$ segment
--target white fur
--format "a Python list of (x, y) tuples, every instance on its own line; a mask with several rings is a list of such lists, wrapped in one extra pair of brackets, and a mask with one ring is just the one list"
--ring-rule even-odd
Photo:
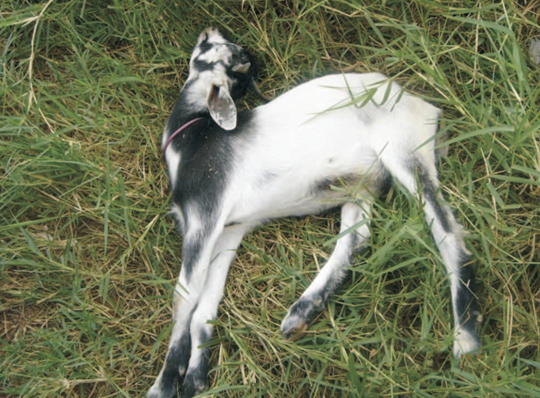
[[(336, 110), (330, 110), (337, 105), (351, 102), (350, 89), (357, 98), (373, 87), (379, 87), (373, 100), (381, 103), (387, 86), (383, 74), (362, 74), (333, 75), (311, 81), (286, 93), (270, 103), (256, 109), (254, 123), (257, 127), (249, 142), (239, 145), (237, 163), (228, 192), (225, 196), (232, 206), (225, 222), (259, 222), (266, 219), (292, 215), (301, 215), (315, 213), (349, 199), (337, 193), (330, 193), (327, 199), (335, 201), (323, 202), (320, 197), (309, 197), (308, 193), (316, 181), (348, 174), (365, 175), (376, 166), (383, 152), (399, 152), (404, 158), (433, 136), (439, 111), (434, 107), (408, 94), (404, 94), (396, 103), (399, 88), (395, 83), (392, 88), (392, 94), (384, 106), (377, 108), (372, 104), (359, 109), (353, 106)], [(261, 188), (259, 179), (268, 171), (278, 177)], [(423, 152), (433, 151), (433, 141), (423, 147)]]
[(455, 332), (454, 339), (454, 343), (453, 352), (454, 356), (458, 358), (464, 354), (472, 353), (478, 350), (480, 346), (477, 340), (473, 338), (470, 333), (458, 327)]
[(170, 180), (171, 180), (172, 188), (174, 188), (176, 181), (179, 163), (181, 158), (179, 153), (170, 145), (168, 146), (165, 156), (169, 172)]

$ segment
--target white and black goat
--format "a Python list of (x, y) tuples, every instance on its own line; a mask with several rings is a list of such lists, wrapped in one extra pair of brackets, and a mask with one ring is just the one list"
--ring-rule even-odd
[[(442, 200), (439, 190), (434, 145), (440, 110), (420, 99), (407, 93), (378, 73), (332, 75), (310, 81), (257, 108), (237, 114), (234, 102), (256, 86), (257, 68), (250, 55), (240, 47), (229, 42), (216, 29), (207, 29), (199, 37), (190, 61), (190, 74), (164, 130), (163, 147), (173, 191), (173, 211), (183, 235), (183, 261), (174, 297), (174, 325), (168, 350), (162, 370), (148, 393), (151, 398), (176, 396), (178, 382), (183, 380), (181, 397), (191, 397), (205, 389), (209, 357), (208, 348), (199, 348), (211, 338), (212, 326), (206, 322), (215, 319), (230, 265), (243, 236), (254, 227), (272, 218), (316, 213), (341, 205), (341, 237), (328, 261), (298, 301), (292, 305), (281, 326), (282, 333), (288, 338), (298, 337), (325, 307), (329, 298), (342, 283), (355, 250), (365, 247), (370, 235), (368, 227), (372, 202), (393, 179), (423, 201), (426, 218), (450, 278), (455, 327), (454, 356), (472, 352), (480, 346), (477, 326), (480, 316), (473, 291), (473, 279), (468, 263), (469, 255), (462, 238), (462, 228)], [(353, 198), (330, 187), (338, 181), (350, 185)]]

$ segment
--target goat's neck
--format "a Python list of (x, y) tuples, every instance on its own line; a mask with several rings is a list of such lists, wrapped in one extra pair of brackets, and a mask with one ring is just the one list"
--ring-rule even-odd
[(200, 117), (210, 117), (206, 102), (207, 88), (196, 79), (188, 79), (184, 85), (173, 111), (168, 121), (163, 137), (164, 141), (179, 128), (194, 119)]

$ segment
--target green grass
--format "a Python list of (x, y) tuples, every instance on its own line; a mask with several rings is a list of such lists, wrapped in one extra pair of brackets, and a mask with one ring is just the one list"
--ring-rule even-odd
[(215, 25), (257, 56), (261, 69), (260, 88), (273, 97), (309, 78), (341, 71), (381, 71), (443, 109), (449, 154), (439, 167), (444, 196), (465, 228), (478, 280), (478, 295), (484, 316), (481, 352), (456, 362), (451, 356), (452, 322), (449, 283), (417, 202), (396, 186), (375, 205), (370, 249), (356, 259), (351, 277), (302, 340), (290, 344), (279, 335), (280, 322), (328, 256), (339, 227), (338, 214), (279, 220), (264, 226), (246, 238), (231, 271), (211, 347), (211, 388), (204, 396), (237, 397), (540, 397), (540, 204), (540, 66), (533, 63), (527, 52), (530, 38), (540, 37), (540, 3), (529, 1), (286, 1), (60, 1), (38, 2), (3, 0), (0, 9), (0, 378), (0, 397), (138, 397), (144, 394), (161, 368), (169, 336), (171, 296), (181, 261), (181, 241), (170, 215), (168, 181), (160, 150), (161, 130), (188, 72), (188, 58), (200, 30)]

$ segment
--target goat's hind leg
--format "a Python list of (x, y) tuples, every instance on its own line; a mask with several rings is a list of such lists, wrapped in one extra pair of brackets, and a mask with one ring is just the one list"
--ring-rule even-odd
[(352, 203), (346, 203), (342, 208), (340, 235), (351, 228), (356, 227), (339, 239), (331, 256), (327, 262), (310, 285), (302, 295), (299, 300), (294, 303), (282, 323), (281, 328), (282, 332), (286, 338), (293, 340), (302, 336), (311, 322), (319, 313), (323, 311), (329, 298), (343, 282), (355, 251), (365, 247), (365, 243), (370, 235), (368, 224), (370, 204), (362, 200)]
[(431, 227), (432, 234), (439, 249), (450, 279), (453, 309), (455, 324), (455, 336), (453, 352), (456, 357), (476, 350), (481, 346), (477, 327), (481, 317), (474, 292), (474, 280), (471, 268), (469, 264), (470, 255), (463, 240), (463, 228), (456, 220), (449, 207), (444, 204), (441, 195), (437, 192), (439, 184), (435, 166), (418, 154), (412, 155), (406, 160), (400, 160), (399, 156), (393, 156), (387, 154), (383, 158), (383, 163), (390, 173), (408, 190), (412, 193), (419, 193), (424, 203), (424, 211), (427, 222)]

